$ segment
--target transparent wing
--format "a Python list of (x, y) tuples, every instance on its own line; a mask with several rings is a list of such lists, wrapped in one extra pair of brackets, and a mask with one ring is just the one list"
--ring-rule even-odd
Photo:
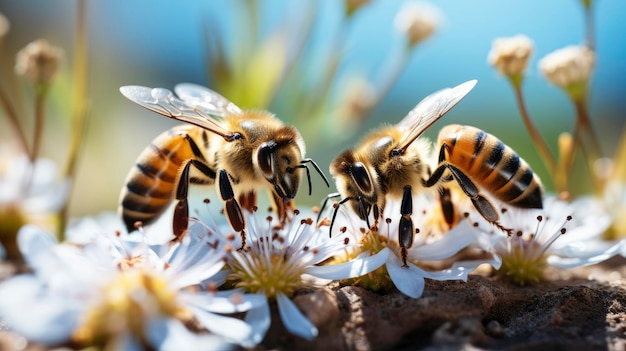
[[(125, 97), (147, 109), (165, 116), (171, 118), (198, 126), (223, 137), (228, 140), (232, 137), (233, 132), (227, 130), (207, 112), (205, 108), (199, 108), (176, 97), (170, 90), (162, 88), (152, 88), (140, 86), (123, 86), (119, 90)], [(224, 111), (221, 116), (225, 115)]]
[(181, 83), (176, 85), (174, 91), (179, 98), (188, 104), (203, 111), (206, 115), (222, 117), (228, 114), (241, 114), (242, 110), (237, 106), (221, 95), (210, 89), (200, 85), (189, 83)]
[(404, 131), (404, 135), (399, 144), (399, 149), (404, 150), (420, 136), (423, 132), (444, 115), (462, 99), (476, 84), (477, 80), (471, 80), (452, 88), (448, 88), (440, 90), (428, 96), (418, 103), (418, 104), (395, 126)]

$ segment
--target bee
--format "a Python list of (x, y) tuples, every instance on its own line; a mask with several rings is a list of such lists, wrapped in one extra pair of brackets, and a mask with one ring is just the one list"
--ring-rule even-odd
[(335, 180), (341, 199), (334, 210), (331, 229), (340, 206), (348, 202), (351, 209), (369, 224), (369, 216), (371, 212), (377, 222), (387, 197), (401, 199), (399, 229), (399, 241), (405, 266), (407, 251), (412, 245), (415, 232), (411, 218), (412, 212), (412, 193), (436, 186), (439, 190), (440, 203), (446, 221), (451, 227), (454, 216), (449, 187), (445, 183), (454, 180), (484, 218), (502, 230), (511, 231), (498, 223), (499, 214), (481, 190), (505, 203), (522, 208), (542, 208), (542, 193), (541, 182), (525, 161), (496, 137), (477, 128), (469, 126), (449, 125), (440, 130), (437, 143), (439, 149), (437, 166), (432, 170), (425, 157), (430, 144), (419, 138), (423, 132), (455, 106), (475, 86), (476, 81), (472, 80), (451, 88), (443, 89), (428, 96), (419, 103), (397, 124), (380, 128), (365, 137), (357, 147), (342, 153), (331, 162), (330, 171)]
[(311, 195), (311, 177), (308, 165), (312, 165), (329, 187), (328, 181), (318, 165), (311, 159), (305, 157), (305, 144), (301, 135), (295, 127), (284, 124), (270, 112), (260, 110), (244, 111), (221, 95), (209, 89), (195, 84), (183, 83), (175, 87), (176, 96), (168, 89), (137, 86), (124, 86), (119, 89), (125, 97), (147, 109), (170, 118), (186, 123), (166, 131), (157, 137), (140, 155), (128, 175), (120, 196), (119, 212), (130, 232), (138, 221), (147, 224), (159, 217), (174, 200), (173, 233), (177, 239), (181, 238), (188, 227), (189, 207), (187, 199), (189, 184), (215, 184), (224, 206), (224, 212), (232, 228), (242, 235), (242, 249), (245, 245), (245, 220), (241, 208), (252, 211), (256, 206), (256, 193), (259, 188), (266, 188), (279, 218), (284, 222), (293, 208), (293, 200), (299, 187), (303, 168), (306, 174)]

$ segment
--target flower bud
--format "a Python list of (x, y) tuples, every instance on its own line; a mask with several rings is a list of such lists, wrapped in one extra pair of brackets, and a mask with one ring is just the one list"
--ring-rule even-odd
[(24, 76), (33, 83), (38, 84), (48, 84), (57, 71), (59, 66), (62, 55), (62, 50), (58, 47), (50, 45), (46, 39), (39, 39), (32, 42), (17, 53), (15, 69), (16, 74)]
[(539, 61), (539, 68), (545, 76), (548, 81), (555, 85), (565, 89), (569, 89), (576, 85), (585, 85), (588, 80), (595, 63), (595, 56), (592, 50), (585, 46), (569, 46), (555, 51), (547, 55)]
[(533, 48), (533, 44), (532, 40), (524, 35), (519, 35), (511, 37), (503, 38), (498, 38), (493, 41), (492, 48), (488, 56), (488, 62), (497, 69), (500, 74), (508, 77), (522, 75), (526, 69), (530, 55), (532, 54)]
[(403, 5), (398, 12), (394, 20), (396, 28), (407, 35), (409, 42), (409, 46), (412, 47), (431, 36), (437, 26), (441, 21), (442, 17), (441, 11), (436, 7), (428, 3), (421, 2), (407, 1)]
[(8, 20), (5, 16), (0, 13), (0, 39), (2, 39), (10, 29), (10, 24)]
[(345, 0), (345, 6), (346, 16), (349, 17), (360, 8), (370, 3), (372, 1), (370, 0)]

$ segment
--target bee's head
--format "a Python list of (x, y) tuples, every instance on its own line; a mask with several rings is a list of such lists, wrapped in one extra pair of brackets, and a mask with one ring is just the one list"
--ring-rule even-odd
[(303, 153), (298, 143), (292, 138), (276, 138), (263, 142), (255, 151), (253, 158), (253, 163), (255, 167), (262, 175), (273, 187), (273, 191), (281, 198), (286, 201), (292, 199), (296, 196), (299, 186), (302, 172), (301, 165)]
[(330, 171), (336, 181), (338, 190), (344, 198), (351, 198), (350, 205), (353, 211), (361, 217), (365, 221), (372, 207), (377, 204), (378, 182), (377, 176), (375, 170), (367, 166), (367, 163), (357, 159), (354, 152), (348, 150), (337, 157), (331, 164)]

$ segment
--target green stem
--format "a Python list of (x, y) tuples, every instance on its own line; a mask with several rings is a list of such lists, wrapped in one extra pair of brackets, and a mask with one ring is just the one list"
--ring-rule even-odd
[(588, 4), (590, 5), (584, 7), (585, 15), (585, 23), (586, 39), (586, 43), (587, 47), (593, 51), (595, 50), (595, 26), (594, 15), (593, 11), (592, 4)]
[(29, 147), (26, 135), (20, 123), (15, 109), (7, 95), (5, 91), (0, 86), (0, 102), (5, 111), (7, 117), (9, 121), (17, 133), (19, 141), (23, 149), (28, 155), (30, 160), (32, 158), (32, 152)]
[[(73, 125), (67, 164), (64, 174), (64, 178), (73, 180), (75, 177), (78, 155), (82, 144), (85, 127), (88, 97), (87, 46), (86, 13), (86, 0), (77, 0), (77, 12), (76, 33), (74, 55), (74, 63), (73, 82), (71, 111), (72, 115)], [(68, 211), (70, 202), (68, 198), (60, 212), (59, 229), (58, 233), (60, 241), (64, 240), (64, 235), (68, 217)], [(71, 187), (73, 188), (75, 184), (72, 180)]]
[[(545, 165), (552, 177), (554, 177), (557, 169), (556, 161), (547, 144), (541, 135), (530, 117), (524, 101), (524, 99), (521, 87), (521, 79), (515, 80), (511, 80), (513, 86), (519, 110), (524, 124)], [(565, 189), (556, 189), (560, 191)]]
[(603, 186), (594, 169), (595, 162), (601, 157), (602, 153), (597, 139), (590, 121), (585, 97), (572, 99), (576, 109), (577, 115), (575, 139), (580, 145), (585, 157), (590, 172), (592, 176), (594, 187), (596, 191), (601, 193)]
[(40, 151), (43, 132), (45, 119), (45, 103), (49, 87), (48, 83), (40, 83), (34, 88), (36, 89), (35, 96), (35, 120), (33, 142), (33, 147), (30, 156), (32, 164), (39, 156), (39, 151)]

